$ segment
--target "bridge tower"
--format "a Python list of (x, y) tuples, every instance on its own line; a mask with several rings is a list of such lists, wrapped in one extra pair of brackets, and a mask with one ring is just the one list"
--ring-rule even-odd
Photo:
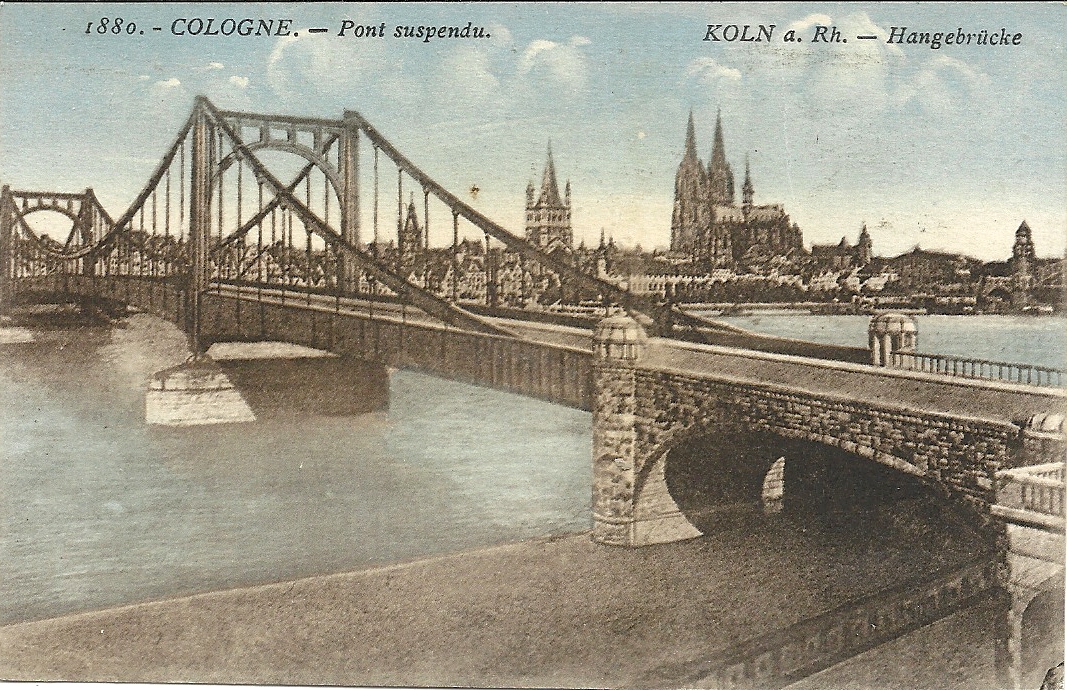
[(185, 330), (190, 336), (194, 357), (202, 353), (201, 323), (202, 299), (210, 281), (209, 256), (210, 249), (212, 172), (216, 164), (214, 152), (216, 148), (214, 130), (210, 125), (202, 101), (203, 97), (198, 97), (193, 116), (194, 120), (191, 135), (189, 212), (190, 272), (185, 293)]
[(638, 415), (637, 366), (645, 346), (645, 332), (636, 320), (623, 313), (599, 321), (594, 334), (593, 449), (593, 540), (603, 544), (632, 547), (682, 540), (702, 535), (684, 516), (668, 492), (662, 461), (647, 469), (638, 454), (637, 419)]
[[(340, 174), (342, 182), (341, 199), (340, 233), (345, 241), (356, 247), (360, 247), (360, 218), (358, 169), (359, 151), (358, 113), (346, 110), (343, 115), (344, 125), (340, 143)], [(360, 271), (358, 262), (352, 254), (347, 252), (342, 255), (339, 283), (343, 292), (351, 294), (357, 291)]]
[(11, 281), (13, 277), (13, 256), (12, 245), (13, 223), (13, 201), (9, 185), (4, 185), (0, 194), (0, 317), (7, 316), (10, 309), (11, 291)]

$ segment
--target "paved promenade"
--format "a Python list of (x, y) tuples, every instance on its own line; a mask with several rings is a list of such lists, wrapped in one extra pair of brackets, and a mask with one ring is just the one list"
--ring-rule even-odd
[[(285, 684), (594, 687), (672, 687), (678, 680), (663, 676), (666, 669), (713, 657), (717, 649), (815, 614), (839, 600), (890, 584), (906, 568), (932, 568), (945, 555), (920, 550), (857, 559), (856, 545), (815, 545), (807, 535), (771, 529), (746, 539), (725, 536), (635, 550), (598, 546), (582, 535), (514, 544), (405, 564), (129, 606), (0, 627), (0, 678), (12, 680), (163, 681)], [(974, 650), (976, 659), (986, 655), (985, 648)], [(936, 677), (927, 687), (944, 687)]]

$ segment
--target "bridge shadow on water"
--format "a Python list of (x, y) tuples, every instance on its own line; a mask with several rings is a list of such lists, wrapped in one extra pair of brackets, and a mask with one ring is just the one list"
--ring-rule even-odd
[(349, 358), (329, 356), (313, 356), (309, 357), (216, 359), (218, 364), (241, 394), (258, 419), (305, 414), (332, 416), (350, 416), (385, 410), (389, 404), (389, 370), (382, 365)]

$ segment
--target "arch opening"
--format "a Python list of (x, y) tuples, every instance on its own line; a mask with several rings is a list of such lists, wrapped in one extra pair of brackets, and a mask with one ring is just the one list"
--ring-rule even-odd
[(767, 431), (737, 430), (716, 430), (684, 440), (666, 453), (664, 472), (667, 490), (685, 517), (705, 535), (734, 531), (749, 532), (766, 529), (784, 539), (800, 534), (819, 542), (849, 545), (870, 553), (912, 548), (926, 549), (937, 562), (953, 562), (983, 550), (989, 545), (975, 527), (969, 510), (924, 479), (842, 449), (802, 439), (789, 439)]

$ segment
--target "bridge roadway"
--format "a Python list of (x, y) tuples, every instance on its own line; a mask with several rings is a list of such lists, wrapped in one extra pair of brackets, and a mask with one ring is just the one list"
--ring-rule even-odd
[[(930, 412), (987, 421), (1024, 421), (1035, 413), (1064, 408), (1067, 403), (1067, 391), (1057, 388), (1041, 388), (1004, 382), (963, 378), (701, 344), (663, 338), (649, 338), (640, 361), (641, 368), (681, 374), (698, 372), (701, 376), (754, 386), (771, 387), (782, 386), (821, 397), (852, 398), (860, 395), (865, 402), (913, 411)], [(487, 321), (525, 339), (557, 347), (592, 352), (592, 329), (499, 317), (481, 317)], [(440, 328), (440, 321), (415, 308), (392, 303), (353, 298), (341, 298), (340, 313), (358, 314), (408, 326)], [(276, 304), (308, 304), (308, 294), (264, 289), (262, 300)], [(223, 286), (212, 289), (218, 294), (244, 300), (257, 300), (256, 288)], [(313, 308), (334, 310), (338, 300), (333, 296), (311, 295), (310, 303)]]
[[(245, 321), (259, 320), (258, 328), (229, 322), (242, 317), (238, 304), (270, 306), (273, 316), (306, 312), (392, 326), (417, 346), (450, 337), (478, 341), (465, 343), (463, 356), (506, 359), (502, 370), (495, 362), (489, 371), (451, 371), (449, 362), (434, 362), (432, 357), (416, 355), (410, 348), (402, 357), (379, 343), (362, 348), (362, 354), (391, 365), (420, 367), (448, 377), (493, 386), (585, 409), (591, 409), (592, 329), (499, 317), (478, 317), (527, 343), (566, 355), (548, 366), (554, 370), (546, 373), (566, 395), (554, 394), (529, 378), (545, 378), (511, 371), (520, 364), (537, 369), (528, 352), (520, 352), (507, 345), (508, 336), (470, 333), (450, 327), (414, 307), (389, 302), (249, 286), (213, 285), (206, 291), (209, 332), (214, 327), (218, 340), (256, 340), (258, 335), (331, 350), (322, 333), (301, 333), (301, 324), (278, 323), (261, 310), (258, 319), (249, 319), (252, 309), (244, 307)], [(674, 375), (691, 375), (770, 391), (779, 390), (833, 400), (859, 400), (873, 406), (1000, 423), (1021, 423), (1035, 414), (1067, 409), (1067, 390), (956, 377), (659, 338), (647, 338), (639, 365), (640, 369)], [(169, 319), (181, 322), (181, 299), (161, 281), (141, 278), (67, 276), (65, 289), (56, 278), (20, 278), (21, 289), (58, 290), (125, 301)], [(225, 315), (210, 306), (217, 301)], [(384, 335), (375, 330), (376, 342)]]

